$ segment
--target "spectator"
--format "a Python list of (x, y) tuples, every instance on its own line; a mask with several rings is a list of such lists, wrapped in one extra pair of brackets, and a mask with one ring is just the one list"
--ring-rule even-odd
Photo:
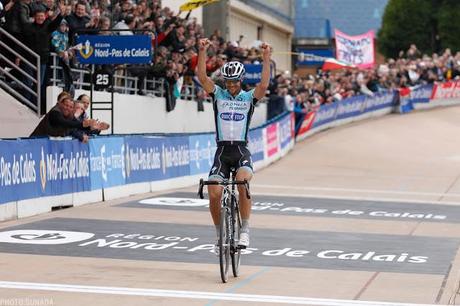
[[(17, 1), (10, 1), (8, 6), (4, 6), (6, 11), (5, 16), (6, 22), (4, 26), (5, 30), (11, 34), (20, 41), (24, 40), (23, 34), (25, 30), (25, 26), (31, 23), (30, 14), (30, 9), (29, 5), (31, 2), (31, 0), (19, 0)], [(10, 7), (9, 11), (5, 8)]]
[(65, 93), (58, 102), (42, 119), (30, 136), (32, 137), (47, 136), (58, 136), (62, 137), (71, 135), (72, 131), (76, 129), (82, 129), (88, 127), (97, 128), (97, 121), (90, 119), (86, 119), (81, 122), (74, 118), (74, 104), (71, 98)]
[(103, 16), (99, 18), (99, 22), (97, 27), (99, 31), (98, 32), (99, 35), (110, 35), (113, 33), (110, 31), (111, 23), (110, 18)]
[(79, 115), (80, 121), (81, 121), (85, 119), (89, 119), (89, 114), (88, 114), (90, 103), (90, 97), (84, 93), (77, 98), (77, 101), (81, 102), (83, 105), (83, 111), (81, 115), (80, 117)]
[[(26, 25), (24, 33), (24, 42), (28, 47), (40, 56), (40, 84), (36, 85), (41, 87), (41, 101), (38, 101), (41, 105), (42, 114), (44, 114), (46, 109), (46, 98), (47, 68), (49, 60), (51, 36), (52, 32), (56, 30), (62, 21), (63, 16), (59, 12), (59, 15), (55, 16), (53, 20), (47, 19), (44, 10), (38, 10), (34, 12), (34, 22)], [(63, 5), (61, 5), (60, 12), (66, 11)], [(29, 87), (33, 87), (30, 81), (28, 79)], [(33, 57), (29, 60), (33, 63)], [(28, 95), (30, 100), (30, 95), (27, 91), (27, 97)], [(29, 67), (28, 72), (32, 74)]]
[(117, 34), (122, 35), (134, 35), (134, 34), (132, 30), (135, 29), (136, 25), (136, 21), (133, 15), (129, 14), (120, 21), (115, 25), (113, 29), (116, 30), (121, 30), (117, 32)]
[(406, 53), (406, 57), (411, 60), (414, 60), (421, 57), (421, 53), (420, 52), (417, 48), (415, 44), (411, 44), (409, 49), (408, 49)]
[[(91, 102), (90, 103), (90, 98), (87, 94), (82, 94), (77, 98), (76, 103), (78, 103), (75, 110), (79, 112), (75, 116), (81, 123), (85, 120), (90, 118), (89, 113), (89, 109)], [(89, 135), (94, 134), (100, 134), (101, 130), (106, 130), (111, 126), (107, 123), (98, 121), (98, 126), (94, 129), (88, 128), (84, 129), (85, 133)]]
[(63, 71), (64, 91), (69, 92), (73, 97), (74, 90), (71, 70), (70, 65), (70, 60), (73, 54), (73, 53), (68, 50), (69, 46), (68, 30), (68, 26), (67, 22), (64, 18), (57, 30), (52, 33), (52, 37), (51, 42), (52, 50), (58, 54), (59, 58), (59, 63)]
[[(24, 42), (24, 34), (26, 26), (31, 23), (30, 12), (30, 6), (31, 0), (15, 0), (17, 1), (10, 0), (5, 6), (4, 10), (5, 22), (4, 26), (5, 30), (21, 42)], [(29, 67), (19, 60), (21, 59), (7, 49), (7, 48), (1, 49), (5, 52), (7, 59), (13, 62), (27, 72)], [(13, 76), (22, 81), (23, 83), (28, 84), (29, 79), (17, 70), (15, 69), (11, 72)], [(16, 44), (6, 36), (2, 36), (1, 39), (7, 46), (13, 46)], [(20, 52), (21, 57), (27, 55), (24, 53)], [(11, 81), (14, 87), (14, 81), (7, 78), (8, 81)]]
[[(78, 128), (74, 128), (70, 130), (69, 135), (80, 140), (81, 142), (86, 143), (88, 142), (89, 138), (87, 131), (91, 131), (92, 130), (88, 127), (84, 129)], [(82, 102), (77, 100), (75, 101), (74, 102), (73, 115), (76, 121), (79, 122), (83, 122), (83, 118), (82, 120), (78, 119), (81, 118), (83, 113), (84, 113), (84, 107)]]
[(75, 45), (75, 34), (80, 31), (87, 29), (94, 28), (98, 23), (98, 16), (89, 17), (86, 10), (86, 2), (80, 1), (75, 4), (75, 11), (70, 15), (66, 17), (68, 23), (69, 29), (69, 39), (71, 45)]

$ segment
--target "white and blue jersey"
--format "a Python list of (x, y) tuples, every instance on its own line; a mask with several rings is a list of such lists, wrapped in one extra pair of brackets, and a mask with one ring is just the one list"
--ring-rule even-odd
[(257, 100), (254, 96), (254, 89), (247, 91), (242, 90), (234, 97), (226, 90), (217, 85), (216, 84), (212, 95), (216, 128), (216, 138), (217, 142), (247, 142), (247, 138), (249, 127)]

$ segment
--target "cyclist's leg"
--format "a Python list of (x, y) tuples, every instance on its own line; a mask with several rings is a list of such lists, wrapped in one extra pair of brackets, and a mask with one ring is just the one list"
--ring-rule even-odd
[[(208, 191), (210, 203), (210, 211), (214, 224), (216, 228), (216, 233), (218, 237), (220, 235), (218, 231), (220, 223), (220, 202), (222, 195), (223, 187), (216, 185), (208, 185)], [(229, 166), (222, 159), (222, 154), (224, 150), (224, 146), (218, 147), (215, 156), (213, 165), (210, 171), (208, 180), (219, 181), (226, 179), (228, 179), (230, 170)]]
[[(251, 211), (251, 206), (252, 202), (251, 199), (247, 199), (245, 186), (241, 185), (238, 185), (239, 199), (240, 208), (241, 214), (242, 219), (249, 219)], [(252, 171), (253, 170), (248, 167), (242, 167), (237, 170), (236, 180), (240, 181), (247, 180), (248, 182), (252, 179), (253, 175)]]
[[(240, 245), (249, 246), (249, 220), (251, 212), (252, 200), (247, 198), (245, 186), (239, 184), (238, 188), (239, 196), (239, 204), (242, 222), (242, 225), (240, 237)], [(241, 155), (238, 164), (238, 168), (236, 176), (236, 179), (241, 181), (246, 180), (249, 182), (253, 176), (253, 169), (251, 155), (249, 151), (246, 147), (239, 147), (238, 149)]]

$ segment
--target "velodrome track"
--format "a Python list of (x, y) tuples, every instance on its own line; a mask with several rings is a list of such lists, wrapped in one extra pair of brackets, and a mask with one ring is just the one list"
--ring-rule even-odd
[[(458, 291), (460, 267), (460, 152), (459, 129), (460, 106), (401, 115), (392, 115), (325, 131), (300, 142), (285, 158), (257, 173), (252, 185), (254, 210), (251, 221), (251, 251), (242, 258), (241, 277), (233, 278), (225, 285), (220, 282), (217, 257), (209, 251), (215, 235), (205, 203), (182, 199), (196, 199), (196, 187), (138, 196), (62, 210), (34, 217), (0, 223), (0, 305), (17, 301), (43, 303), (34, 305), (284, 305), (290, 304), (313, 305), (359, 305), (460, 304)], [(52, 239), (46, 239), (47, 245), (34, 238), (61, 235), (67, 243), (52, 244)]]

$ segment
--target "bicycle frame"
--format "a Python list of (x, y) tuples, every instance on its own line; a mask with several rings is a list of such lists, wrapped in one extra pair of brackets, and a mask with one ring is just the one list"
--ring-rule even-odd
[(198, 195), (203, 199), (203, 185), (218, 185), (223, 186), (221, 201), (219, 249), (219, 253), (221, 277), (224, 284), (228, 279), (229, 257), (231, 257), (233, 275), (237, 278), (239, 271), (241, 249), (237, 244), (239, 236), (239, 230), (241, 227), (241, 220), (239, 210), (238, 200), (236, 194), (236, 185), (244, 185), (246, 190), (246, 195), (249, 200), (250, 198), (249, 184), (247, 180), (241, 181), (233, 180), (235, 176), (233, 171), (232, 173), (231, 180), (219, 182), (220, 181), (208, 181), (200, 180)]

